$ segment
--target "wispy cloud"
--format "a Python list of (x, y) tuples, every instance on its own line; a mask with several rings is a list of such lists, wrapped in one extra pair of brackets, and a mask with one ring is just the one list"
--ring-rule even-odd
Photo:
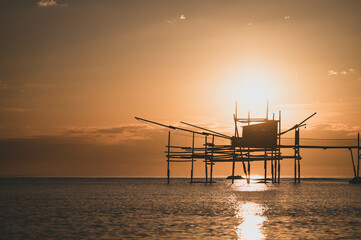
[(339, 72), (332, 70), (328, 70), (328, 75), (338, 75), (338, 74), (342, 75), (355, 74), (356, 72), (356, 70), (352, 68), (350, 68), (346, 70), (342, 70)]
[(60, 3), (55, 0), (41, 0), (36, 4), (40, 7), (56, 7), (54, 6), (63, 7), (67, 7), (68, 5), (69, 4), (61, 3)]
[(7, 112), (14, 112), (21, 113), (27, 111), (26, 109), (22, 108), (0, 108), (0, 111)]
[(328, 74), (329, 76), (336, 75), (339, 73), (333, 70), (328, 70)]
[(357, 71), (355, 69), (351, 68), (348, 70), (350, 73), (355, 73)]
[(57, 131), (57, 135), (66, 137), (71, 138), (75, 137), (76, 138), (86, 139), (85, 142), (95, 142), (103, 144), (117, 144), (126, 141), (139, 141), (148, 140), (153, 138), (165, 129), (149, 125), (139, 124), (125, 124), (125, 125), (105, 127), (92, 127), (62, 126), (58, 127)]
[(183, 21), (187, 19), (185, 15), (183, 14), (182, 13), (179, 17), (165, 20), (164, 22), (170, 24), (175, 23), (181, 21)]
[(325, 136), (330, 137), (334, 136), (337, 137), (343, 137), (341, 136), (348, 137), (355, 137), (357, 132), (360, 131), (361, 127), (357, 125), (350, 125), (342, 123), (320, 123), (309, 127), (309, 130), (311, 130), (316, 133), (317, 133), (321, 136)]
[(284, 16), (285, 21), (286, 20), (290, 20), (290, 16)]

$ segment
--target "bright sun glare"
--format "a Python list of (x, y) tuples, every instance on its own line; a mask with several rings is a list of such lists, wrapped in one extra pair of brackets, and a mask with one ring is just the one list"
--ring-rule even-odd
[(277, 98), (277, 90), (274, 77), (271, 73), (265, 70), (260, 69), (250, 68), (250, 69), (236, 73), (234, 73), (231, 75), (227, 84), (227, 88), (226, 93), (229, 100), (234, 102), (237, 100), (239, 107), (248, 111), (257, 112), (258, 114), (265, 111), (268, 98), (270, 101), (275, 102)]

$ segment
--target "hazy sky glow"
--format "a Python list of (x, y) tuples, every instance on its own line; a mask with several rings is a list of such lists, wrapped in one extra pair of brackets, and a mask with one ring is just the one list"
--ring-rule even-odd
[[(265, 113), (266, 99), (270, 99), (270, 113), (281, 111), (285, 130), (314, 112), (319, 112), (301, 132), (301, 137), (354, 138), (361, 127), (361, 54), (360, 1), (261, 1), (209, 0), (205, 1), (173, 0), (154, 1), (70, 0), (16, 0), (0, 2), (0, 152), (0, 175), (79, 176), (165, 176), (165, 157), (163, 153), (167, 134), (167, 130), (135, 121), (134, 115), (170, 124), (177, 124), (182, 121), (206, 126), (232, 135), (234, 104), (238, 100), (239, 115), (246, 116), (249, 110), (252, 116), (263, 117)], [(347, 150), (303, 151), (302, 176), (352, 176), (351, 161)], [(231, 172), (228, 165), (217, 164), (216, 175), (227, 175)], [(188, 164), (174, 168), (174, 175), (189, 175)], [(282, 176), (292, 175), (291, 161), (282, 168)], [(183, 134), (177, 134), (177, 141), (189, 145), (191, 140)], [(317, 142), (317, 144), (347, 144), (351, 142)], [(254, 175), (264, 171), (260, 165), (254, 168)]]

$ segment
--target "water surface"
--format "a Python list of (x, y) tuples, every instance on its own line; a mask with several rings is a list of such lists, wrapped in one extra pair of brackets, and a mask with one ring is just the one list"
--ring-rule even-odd
[(187, 179), (175, 179), (167, 186), (165, 179), (75, 178), (1, 178), (0, 183), (0, 233), (3, 239), (135, 239), (139, 238), (148, 239), (299, 239), (350, 239), (361, 238), (361, 185), (352, 185), (344, 180), (305, 180), (300, 184), (293, 184), (291, 180), (282, 180), (281, 184), (271, 184), (253, 183), (249, 185), (243, 180), (238, 180), (232, 185), (230, 180), (218, 179), (216, 184), (189, 184)]

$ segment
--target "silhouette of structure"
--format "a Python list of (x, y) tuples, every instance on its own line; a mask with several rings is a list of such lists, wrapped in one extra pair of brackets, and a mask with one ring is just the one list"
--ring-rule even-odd
[[(267, 168), (269, 163), (271, 170), (271, 179), (272, 183), (280, 183), (281, 167), (281, 160), (290, 159), (294, 159), (294, 182), (299, 184), (301, 179), (300, 148), (327, 149), (347, 149), (350, 151), (354, 174), (354, 178), (349, 183), (360, 183), (359, 170), (360, 156), (360, 137), (358, 132), (357, 146), (328, 146), (306, 145), (300, 145), (300, 128), (305, 127), (307, 121), (317, 113), (315, 112), (304, 120), (285, 131), (281, 132), (281, 110), (277, 120), (274, 113), (272, 119), (268, 119), (268, 100), (266, 118), (250, 118), (250, 111), (247, 118), (238, 118), (237, 113), (237, 102), (235, 114), (233, 114), (235, 131), (234, 136), (230, 136), (211, 130), (188, 123), (180, 122), (183, 124), (203, 131), (198, 131), (167, 125), (136, 117), (135, 119), (175, 130), (185, 131), (192, 133), (192, 146), (175, 146), (171, 144), (171, 132), (168, 133), (168, 141), (166, 153), (167, 160), (167, 182), (170, 183), (170, 163), (191, 162), (191, 167), (190, 182), (194, 183), (193, 171), (195, 161), (200, 160), (204, 161), (205, 179), (205, 183), (213, 183), (213, 169), (216, 163), (232, 162), (232, 175), (228, 178), (232, 179), (232, 183), (239, 177), (235, 176), (235, 163), (242, 163), (244, 173), (248, 183), (250, 183), (251, 167), (251, 163), (259, 161), (264, 162), (264, 182), (267, 183)], [(294, 130), (294, 145), (281, 145), (281, 139), (282, 135)], [(204, 143), (202, 147), (195, 147), (195, 135), (199, 135), (204, 137)], [(230, 141), (230, 145), (218, 145), (214, 142), (216, 138), (226, 139)], [(282, 154), (282, 149), (294, 149), (294, 155), (286, 155)], [(352, 150), (357, 148), (357, 171), (356, 169)], [(238, 128), (241, 127), (241, 135)]]

